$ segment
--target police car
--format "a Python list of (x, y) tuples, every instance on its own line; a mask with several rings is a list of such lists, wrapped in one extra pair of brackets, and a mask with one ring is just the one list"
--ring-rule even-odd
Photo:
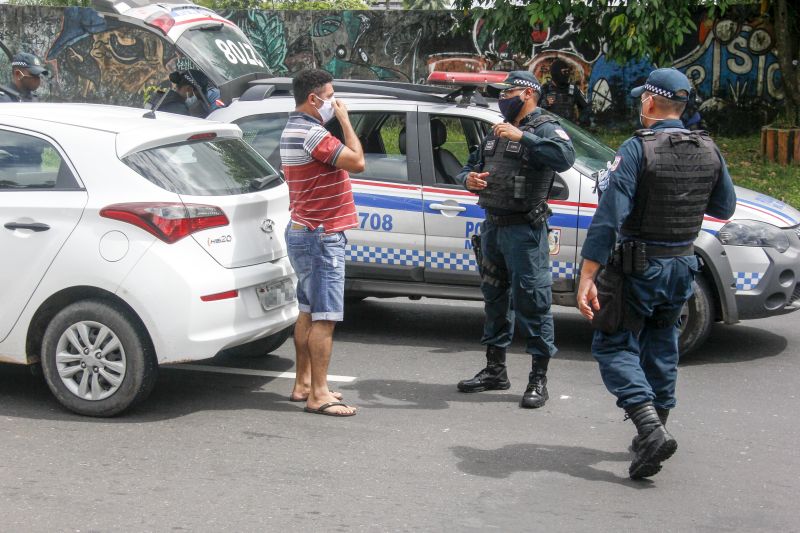
[[(338, 97), (347, 104), (352, 123), (365, 150), (366, 170), (352, 179), (360, 226), (348, 232), (346, 291), (351, 298), (400, 296), (463, 299), (482, 299), (470, 237), (480, 231), (484, 215), (475, 196), (454, 181), (471, 151), (477, 147), (492, 125), (502, 120), (495, 101), (488, 101), (464, 88), (448, 94), (444, 88), (397, 83), (337, 80), (333, 83)], [(759, 318), (800, 309), (800, 212), (782, 202), (739, 187), (737, 211), (731, 221), (706, 217), (695, 251), (703, 259), (703, 274), (696, 279), (695, 295), (685, 308), (681, 343), (684, 354), (702, 345), (715, 321), (733, 324), (742, 319)], [(575, 166), (557, 176), (550, 197), (550, 249), (554, 303), (574, 307), (581, 246), (597, 205), (596, 184), (614, 161), (614, 151), (571, 122), (560, 119), (576, 150)], [(209, 119), (237, 123), (249, 143), (276, 167), (280, 167), (279, 138), (293, 104), (290, 79), (276, 78), (251, 81), (241, 97), (228, 107), (214, 112)], [(337, 136), (341, 130), (335, 120), (326, 126)]]

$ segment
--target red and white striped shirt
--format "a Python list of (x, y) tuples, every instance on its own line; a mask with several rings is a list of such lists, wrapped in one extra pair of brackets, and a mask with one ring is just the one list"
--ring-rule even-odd
[(344, 148), (343, 144), (322, 126), (318, 120), (305, 113), (293, 112), (289, 116), (287, 124), (281, 135), (280, 144), (280, 154), (285, 178), (289, 188), (291, 216), (292, 220), (313, 230), (322, 224), (326, 233), (340, 232), (357, 226), (357, 217), (349, 175), (347, 171), (335, 168), (335, 163)]

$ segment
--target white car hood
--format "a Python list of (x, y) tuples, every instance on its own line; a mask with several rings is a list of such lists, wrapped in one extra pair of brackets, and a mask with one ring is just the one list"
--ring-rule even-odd
[(737, 207), (731, 220), (755, 220), (768, 223), (781, 228), (793, 227), (800, 224), (800, 211), (781, 201), (766, 195), (741, 187), (735, 187), (737, 199)]

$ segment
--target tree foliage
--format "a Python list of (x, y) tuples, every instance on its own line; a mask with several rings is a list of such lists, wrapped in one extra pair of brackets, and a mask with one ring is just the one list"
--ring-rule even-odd
[[(696, 31), (694, 16), (698, 8), (707, 9), (711, 17), (724, 13), (735, 0), (634, 0), (623, 2), (616, 0), (503, 0), (496, 2), (489, 0), (479, 0), (481, 7), (472, 10), (472, 15), (484, 18), (488, 27), (496, 31), (496, 39), (507, 41), (514, 49), (522, 51), (530, 49), (531, 43), (530, 37), (531, 31), (540, 28), (551, 28), (572, 22), (574, 27), (581, 29), (572, 36), (578, 44), (604, 42), (608, 59), (624, 63), (631, 59), (649, 58), (655, 65), (669, 64), (678, 48), (683, 44), (685, 36)], [(472, 0), (456, 0), (458, 7), (468, 9), (473, 5)]]
[[(659, 66), (670, 65), (687, 37), (697, 32), (695, 17), (699, 10), (706, 10), (709, 20), (725, 15), (737, 19), (753, 13), (752, 3), (739, 0), (455, 0), (457, 8), (465, 9), (467, 16), (462, 24), (469, 25), (477, 18), (483, 18), (485, 26), (493, 31), (495, 41), (508, 43), (513, 50), (528, 53), (532, 48), (531, 32), (571, 24), (573, 31), (569, 37), (578, 45), (602, 43), (606, 58), (624, 64), (631, 60), (646, 59)], [(800, 106), (800, 10), (796, 0), (760, 0), (761, 14), (773, 27), (786, 97), (784, 117), (789, 124), (797, 125)], [(477, 1), (480, 7), (473, 7)]]
[(194, 2), (214, 10), (245, 9), (278, 10), (364, 10), (369, 9), (369, 4), (363, 0), (194, 0)]

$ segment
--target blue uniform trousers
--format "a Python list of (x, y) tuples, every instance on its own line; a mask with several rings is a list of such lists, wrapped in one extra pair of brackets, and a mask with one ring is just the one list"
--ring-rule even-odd
[(527, 352), (534, 356), (554, 356), (557, 350), (554, 344), (554, 328), (551, 310), (552, 294), (552, 277), (550, 269), (547, 225), (543, 224), (535, 229), (529, 224), (517, 224), (505, 226), (496, 226), (487, 221), (483, 224), (481, 234), (481, 248), (484, 260), (507, 270), (508, 283), (500, 288), (482, 280), (481, 286), (485, 304), (485, 323), (482, 344), (506, 348), (512, 343), (515, 326), (515, 317), (527, 341)]
[(611, 334), (595, 331), (592, 344), (592, 352), (599, 365), (602, 378), (608, 390), (617, 397), (617, 406), (625, 408), (651, 401), (657, 408), (670, 409), (675, 406), (675, 389), (679, 356), (678, 349), (678, 326), (682, 307), (692, 294), (692, 282), (699, 267), (696, 256), (648, 259), (648, 269), (641, 275), (625, 275), (627, 294), (626, 302), (629, 309), (644, 319), (644, 326), (638, 335), (626, 329)]

